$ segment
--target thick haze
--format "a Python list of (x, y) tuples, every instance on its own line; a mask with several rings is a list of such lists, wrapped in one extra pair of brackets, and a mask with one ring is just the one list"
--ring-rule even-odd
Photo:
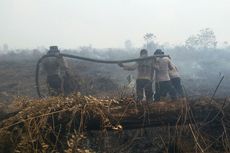
[(161, 43), (168, 42), (172, 44), (182, 44), (191, 35), (197, 33), (200, 29), (207, 28), (211, 28), (215, 33), (219, 42), (230, 41), (230, 1), (228, 0), (0, 0), (0, 45), (7, 43), (10, 48), (33, 48), (39, 46), (47, 46), (55, 44), (65, 48), (73, 48), (90, 44), (94, 47), (102, 48), (115, 47), (123, 47), (125, 40), (130, 39), (136, 47), (143, 45), (143, 35), (148, 32), (152, 32), (157, 36), (157, 40)]

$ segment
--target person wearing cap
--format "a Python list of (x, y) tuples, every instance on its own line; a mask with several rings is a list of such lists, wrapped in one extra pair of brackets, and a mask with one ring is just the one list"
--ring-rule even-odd
[(47, 55), (55, 55), (53, 56), (47, 57), (43, 59), (42, 64), (42, 68), (44, 73), (45, 72), (47, 76), (47, 82), (49, 90), (50, 95), (52, 96), (56, 96), (61, 94), (64, 93), (64, 78), (66, 74), (68, 68), (67, 64), (64, 60), (62, 56), (60, 56), (60, 52), (57, 46), (50, 46), (50, 48), (48, 52), (47, 51)]
[[(155, 89), (154, 100), (156, 101), (160, 101), (161, 97), (166, 97), (168, 93), (169, 94), (172, 100), (176, 100), (177, 98), (175, 89), (174, 89), (170, 80), (169, 71), (173, 69), (173, 66), (171, 61), (169, 57), (157, 57), (156, 60), (156, 62), (154, 66), (155, 72)], [(154, 55), (164, 55), (164, 53), (161, 49), (157, 49), (154, 53)]]
[(184, 98), (185, 94), (184, 95), (184, 91), (181, 84), (181, 80), (179, 72), (175, 64), (173, 62), (172, 64), (172, 68), (174, 69), (170, 70), (169, 69), (169, 74), (171, 82), (173, 86), (176, 90), (178, 96), (182, 98)]
[[(152, 80), (153, 78), (153, 60), (151, 59), (147, 59), (149, 60), (145, 60), (137, 61), (135, 64), (131, 65), (125, 65), (122, 63), (117, 64), (121, 67), (123, 67), (124, 70), (133, 71), (133, 70), (137, 70), (136, 88), (136, 90), (137, 100), (139, 101), (143, 100), (144, 95), (144, 91), (146, 96), (146, 101), (150, 101), (149, 102), (153, 100)], [(148, 52), (146, 49), (142, 49), (140, 52), (140, 58), (143, 58), (148, 56)]]

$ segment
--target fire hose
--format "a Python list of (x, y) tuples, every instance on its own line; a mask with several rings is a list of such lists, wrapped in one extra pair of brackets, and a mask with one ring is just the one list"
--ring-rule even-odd
[(41, 93), (40, 91), (39, 76), (40, 63), (44, 60), (43, 59), (50, 57), (61, 57), (59, 56), (70, 58), (82, 60), (91, 62), (100, 63), (109, 64), (113, 64), (126, 63), (139, 61), (151, 59), (158, 57), (169, 57), (169, 55), (155, 55), (146, 57), (138, 58), (123, 60), (106, 60), (94, 59), (85, 57), (77, 56), (78, 55), (62, 54), (63, 53), (56, 55), (45, 55), (40, 58), (37, 63), (36, 66), (35, 78), (36, 88), (37, 93), (40, 98), (44, 97)]

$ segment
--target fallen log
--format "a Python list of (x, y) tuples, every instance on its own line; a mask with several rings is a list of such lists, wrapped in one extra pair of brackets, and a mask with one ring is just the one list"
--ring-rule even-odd
[[(93, 97), (89, 97), (74, 95), (74, 96), (65, 98), (61, 97), (55, 97), (44, 99), (37, 99), (33, 100), (29, 99), (19, 99), (18, 102), (22, 104), (21, 109), (19, 106), (19, 112), (14, 114), (9, 115), (0, 123), (0, 136), (3, 138), (0, 143), (0, 153), (1, 151), (1, 146), (7, 146), (13, 151), (6, 151), (4, 148), (2, 152), (15, 152), (16, 149), (22, 152), (30, 150), (30, 152), (35, 152), (39, 150), (42, 152), (46, 151), (51, 152), (55, 149), (62, 152), (69, 147), (69, 143), (72, 137), (82, 139), (82, 134), (91, 130), (98, 130), (102, 131), (111, 130), (126, 130), (150, 127), (177, 126), (190, 125), (195, 123), (201, 127), (206, 128), (207, 126), (212, 129), (211, 136), (213, 136), (213, 131), (219, 130), (215, 137), (218, 138), (223, 132), (223, 123), (228, 125), (230, 116), (228, 102), (225, 100), (211, 101), (209, 99), (190, 101), (165, 102), (151, 103), (139, 103), (127, 98), (118, 100), (110, 99), (98, 99)], [(222, 107), (224, 103), (226, 107)]]
[[(190, 102), (186, 101), (168, 102), (146, 103), (137, 103), (134, 101), (128, 102), (131, 101), (127, 99), (119, 103), (114, 104), (110, 102), (109, 105), (103, 104), (97, 105), (93, 103), (92, 104), (86, 103), (78, 107), (74, 106), (75, 108), (74, 110), (72, 105), (69, 109), (63, 109), (59, 106), (60, 110), (52, 108), (53, 110), (46, 115), (48, 122), (55, 123), (55, 125), (63, 125), (64, 128), (67, 125), (75, 128), (76, 129), (80, 128), (83, 130), (98, 130), (105, 129), (109, 130), (122, 128), (124, 130), (149, 127), (169, 126), (173, 126), (185, 124), (192, 124), (197, 123), (204, 124), (209, 122), (215, 124), (216, 126), (220, 126), (220, 122), (223, 117), (223, 110), (221, 110), (222, 103), (207, 103), (207, 101), (202, 101)], [(20, 111), (18, 117), (15, 118), (15, 113), (10, 114), (17, 121), (11, 121), (11, 125), (9, 123), (7, 126), (7, 122), (11, 119), (9, 113), (6, 117), (10, 119), (4, 121), (1, 125), (2, 128), (6, 127), (10, 127), (17, 124), (22, 123), (28, 120), (37, 119), (44, 117), (44, 114), (34, 115), (26, 113), (22, 116), (20, 116)], [(55, 113), (56, 110), (59, 113)]]
[[(149, 106), (137, 105), (138, 106), (133, 105), (114, 108), (110, 108), (107, 112), (111, 125), (106, 129), (117, 129), (122, 128), (123, 130), (127, 130), (141, 128), (151, 127), (170, 126), (183, 125), (188, 124), (192, 124), (196, 123), (203, 124), (210, 122), (209, 124), (214, 124), (217, 126), (221, 126), (221, 122), (220, 122), (223, 117), (222, 113), (216, 105), (198, 103), (194, 104), (185, 102), (160, 102), (158, 103), (152, 103), (147, 105)], [(103, 129), (102, 125), (99, 118), (91, 116), (87, 116), (85, 124), (85, 130), (98, 130)], [(75, 120), (78, 120), (77, 116)]]

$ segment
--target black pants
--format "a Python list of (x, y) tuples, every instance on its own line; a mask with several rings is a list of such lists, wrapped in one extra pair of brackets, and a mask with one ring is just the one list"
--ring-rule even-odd
[(147, 102), (148, 101), (152, 101), (153, 99), (153, 94), (152, 85), (152, 81), (147, 79), (137, 79), (136, 82), (136, 88), (137, 100), (139, 100), (139, 101), (143, 99), (143, 89), (145, 92)]
[(174, 88), (175, 88), (178, 95), (178, 96), (183, 97), (185, 96), (184, 91), (181, 84), (181, 79), (179, 77), (171, 79), (171, 82)]
[(57, 75), (50, 75), (52, 76), (47, 76), (47, 83), (49, 87), (49, 91), (51, 96), (56, 96), (60, 94), (61, 92), (61, 78)]
[(74, 92), (77, 88), (77, 85), (79, 88), (79, 84), (78, 86), (77, 83), (73, 77), (74, 76), (72, 76), (68, 73), (66, 73), (63, 79), (64, 96), (65, 95), (66, 96)]
[(177, 99), (176, 92), (174, 88), (171, 83), (171, 81), (161, 81), (156, 83), (155, 84), (155, 91), (154, 100), (156, 101), (160, 101), (161, 96), (162, 97), (166, 97), (169, 92), (169, 94), (172, 100), (176, 100)]

